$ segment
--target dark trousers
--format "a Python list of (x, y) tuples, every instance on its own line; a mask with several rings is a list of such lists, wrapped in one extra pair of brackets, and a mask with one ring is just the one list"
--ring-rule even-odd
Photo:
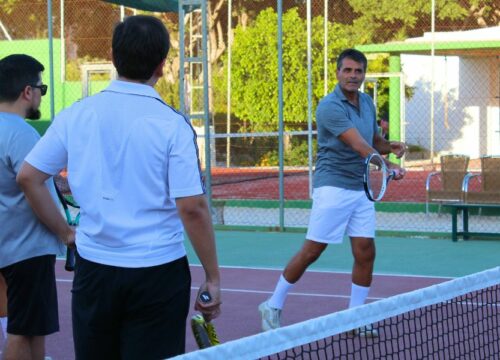
[(72, 309), (73, 331), (76, 360), (119, 359), (162, 359), (185, 353), (185, 343), (186, 321), (189, 309), (191, 278), (187, 258), (185, 257), (163, 265), (145, 268), (123, 268), (98, 264), (77, 256), (72, 293)]
[(45, 336), (59, 331), (58, 305), (56, 284), (55, 277), (55, 255), (44, 255), (27, 259), (8, 266), (0, 270), (6, 280), (7, 288), (7, 299), (8, 321), (7, 332), (14, 335), (31, 336)]

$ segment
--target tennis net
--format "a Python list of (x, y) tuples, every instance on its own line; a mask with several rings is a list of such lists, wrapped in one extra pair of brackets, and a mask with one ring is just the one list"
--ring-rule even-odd
[[(492, 269), (389, 298), (278, 329), (233, 341), (214, 347), (186, 354), (177, 359), (350, 359), (500, 359), (500, 306), (500, 267)], [(378, 333), (378, 337), (365, 337), (352, 334), (351, 330), (361, 328), (371, 324)]]

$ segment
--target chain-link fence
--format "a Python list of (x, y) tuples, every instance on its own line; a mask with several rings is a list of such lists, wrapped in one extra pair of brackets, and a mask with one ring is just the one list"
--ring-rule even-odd
[[(448, 233), (452, 225), (449, 210), (442, 203), (464, 201), (460, 178), (460, 189), (446, 179), (457, 171), (442, 165), (445, 154), (464, 155), (468, 172), (480, 175), (471, 179), (469, 191), (483, 192), (488, 175), (481, 165), (482, 157), (500, 155), (500, 8), (496, 1), (439, 1), (421, 0), (414, 1), (362, 0), (331, 1), (325, 0), (210, 0), (208, 4), (208, 70), (197, 64), (181, 64), (179, 57), (179, 21), (177, 13), (153, 13), (167, 23), (173, 41), (164, 77), (156, 88), (169, 104), (179, 108), (179, 69), (183, 66), (185, 77), (183, 92), (186, 99), (183, 111), (189, 114), (200, 135), (200, 147), (204, 147), (205, 124), (194, 115), (208, 112), (210, 117), (210, 166), (204, 169), (210, 178), (214, 222), (226, 226), (260, 226), (276, 228), (307, 227), (310, 206), (311, 182), (316, 149), (315, 110), (318, 101), (336, 86), (336, 56), (346, 47), (356, 47), (367, 55), (369, 63), (364, 89), (375, 101), (380, 129), (388, 139), (406, 141), (410, 151), (401, 161), (409, 173), (403, 181), (392, 183), (383, 201), (378, 204), (378, 230)], [(54, 78), (50, 93), (56, 113), (76, 100), (102, 89), (114, 75), (110, 60), (110, 38), (115, 22), (138, 11), (97, 0), (54, 0), (51, 7), (52, 29), (47, 27), (48, 1), (9, 0), (0, 4), (0, 56), (16, 52), (30, 53), (49, 67), (49, 32), (52, 36)], [(201, 47), (200, 11), (192, 11), (183, 19), (186, 56), (199, 56)], [(470, 228), (477, 231), (500, 232), (500, 223), (494, 209), (471, 215)], [(34, 124), (42, 133), (50, 121), (50, 101), (45, 101), (42, 108), (46, 121)], [(209, 89), (209, 109), (203, 109), (203, 89)], [(44, 82), (49, 83), (49, 71), (44, 72)], [(205, 71), (209, 73), (208, 84), (202, 79)], [(498, 204), (493, 196), (483, 200)], [(282, 64), (278, 59), (280, 45), (282, 49)]]

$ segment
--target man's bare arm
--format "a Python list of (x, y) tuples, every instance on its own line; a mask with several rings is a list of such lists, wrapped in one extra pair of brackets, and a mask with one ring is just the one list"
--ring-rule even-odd
[[(341, 140), (349, 146), (362, 157), (365, 158), (373, 152), (377, 152), (383, 154), (385, 153), (380, 151), (386, 150), (385, 146), (381, 148), (380, 147), (376, 148), (382, 144), (386, 145), (390, 148), (391, 145), (387, 141), (377, 134), (385, 143), (380, 142), (376, 145), (374, 137), (374, 147), (371, 147), (363, 138), (355, 128), (351, 128), (346, 131), (339, 136), (340, 140)], [(405, 176), (406, 172), (404, 169), (384, 158), (384, 160), (388, 168), (396, 170), (396, 174), (395, 179), (398, 180), (402, 179)]]
[(406, 146), (403, 142), (395, 141), (389, 141), (384, 138), (378, 133), (374, 137), (373, 142), (373, 146), (379, 153), (384, 155), (392, 153), (398, 158), (401, 158), (404, 154), (406, 150)]
[(368, 144), (360, 134), (356, 128), (350, 128), (338, 136), (340, 140), (350, 147), (363, 158), (365, 158), (372, 153), (376, 152), (376, 149)]
[[(183, 223), (188, 236), (199, 259), (205, 271), (206, 281), (200, 288), (195, 306), (195, 308), (203, 313), (208, 320), (217, 317), (220, 311), (220, 277), (216, 251), (215, 237), (207, 200), (205, 195), (198, 195), (189, 197), (177, 198), (176, 203), (180, 217)], [(199, 302), (199, 294), (204, 291), (208, 291), (211, 295), (212, 301), (208, 303)]]
[(45, 183), (50, 176), (32, 166), (28, 163), (24, 162), (16, 179), (19, 185), (22, 189), (32, 209), (39, 219), (65, 244), (70, 246), (74, 245), (74, 231), (67, 223), (53, 199)]

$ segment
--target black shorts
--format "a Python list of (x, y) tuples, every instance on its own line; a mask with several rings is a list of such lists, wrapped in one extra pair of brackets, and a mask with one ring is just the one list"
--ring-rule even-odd
[(144, 268), (123, 268), (98, 264), (84, 259), (77, 255), (72, 293), (72, 306), (73, 334), (76, 359), (108, 360), (119, 359), (162, 359), (185, 353), (185, 343), (186, 321), (189, 309), (191, 278), (187, 258), (184, 257), (167, 264)]
[(8, 301), (7, 305), (8, 319), (7, 331), (9, 334), (27, 336), (43, 336), (51, 334), (59, 330), (57, 294), (55, 278), (55, 255), (45, 255), (24, 260), (1, 269), (0, 271), (5, 278), (7, 286), (7, 295)]

